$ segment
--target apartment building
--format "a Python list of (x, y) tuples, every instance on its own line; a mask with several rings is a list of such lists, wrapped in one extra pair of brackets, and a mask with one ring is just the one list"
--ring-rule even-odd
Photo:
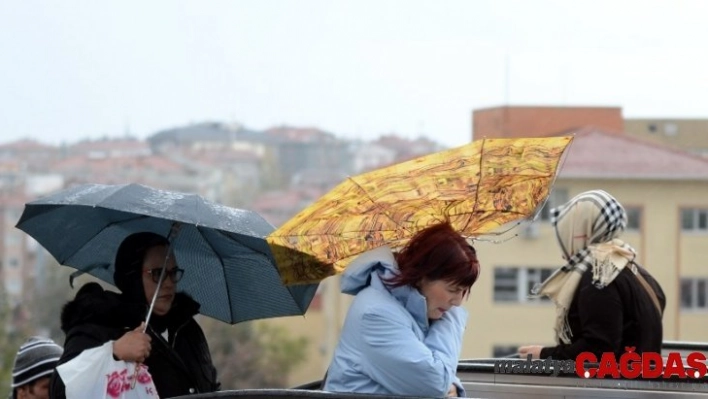
[[(708, 271), (703, 260), (708, 246), (708, 159), (624, 134), (591, 127), (566, 132), (575, 136), (546, 206), (539, 213), (536, 221), (518, 227), (509, 234), (517, 236), (501, 243), (481, 240), (476, 243), (483, 271), (464, 306), (470, 313), (462, 351), (462, 358), (475, 358), (506, 355), (522, 344), (554, 345), (555, 307), (547, 300), (530, 297), (530, 289), (563, 264), (549, 218), (548, 208), (565, 202), (578, 193), (592, 189), (603, 189), (613, 194), (626, 208), (629, 218), (628, 229), (622, 237), (638, 251), (638, 262), (647, 268), (662, 285), (668, 302), (664, 316), (664, 339), (669, 340), (708, 341)], [(273, 320), (288, 326), (294, 334), (307, 336), (311, 343), (307, 366), (294, 372), (290, 381), (295, 384), (321, 378), (328, 366), (352, 297), (339, 293), (339, 279), (331, 276), (321, 284), (321, 308), (310, 310), (306, 316)]]

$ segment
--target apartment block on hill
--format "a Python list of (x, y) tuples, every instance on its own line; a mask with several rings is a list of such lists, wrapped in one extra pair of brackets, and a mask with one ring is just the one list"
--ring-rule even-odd
[(592, 126), (610, 133), (620, 133), (689, 152), (703, 156), (708, 156), (708, 118), (699, 119), (679, 118), (624, 118), (622, 107), (546, 106), (501, 106), (474, 110), (472, 123), (473, 129), (472, 135), (473, 139), (486, 138), (523, 137), (540, 137), (570, 132), (585, 126)]

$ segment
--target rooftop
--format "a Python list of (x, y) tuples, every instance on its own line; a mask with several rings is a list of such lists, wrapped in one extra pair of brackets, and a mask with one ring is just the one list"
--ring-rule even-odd
[(560, 173), (560, 178), (595, 178), (661, 180), (708, 180), (708, 159), (680, 150), (650, 142), (627, 135), (603, 130), (593, 127), (585, 127), (562, 134), (570, 134), (576, 136), (570, 147)]

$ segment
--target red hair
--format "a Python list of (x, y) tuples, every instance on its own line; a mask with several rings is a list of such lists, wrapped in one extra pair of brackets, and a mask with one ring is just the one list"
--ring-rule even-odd
[(460, 234), (456, 232), (448, 222), (444, 222), (429, 227), (416, 233), (402, 250), (395, 255), (399, 270), (398, 274), (387, 282), (392, 287), (408, 285), (416, 287), (423, 279), (432, 280), (443, 280), (465, 288), (465, 296), (479, 276), (480, 268), (475, 249)]

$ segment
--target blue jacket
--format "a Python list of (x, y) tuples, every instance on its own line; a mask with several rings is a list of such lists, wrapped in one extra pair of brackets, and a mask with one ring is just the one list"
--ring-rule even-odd
[(445, 397), (453, 383), (457, 386), (459, 395), (466, 396), (456, 372), (468, 312), (460, 307), (454, 307), (445, 313), (442, 318), (432, 323), (428, 322), (426, 298), (414, 287), (404, 286), (390, 289), (382, 282), (397, 273), (397, 266), (390, 248), (381, 247), (361, 255), (348, 266), (341, 280), (342, 292), (356, 296), (350, 307), (329, 369), (324, 387), (326, 391), (434, 397)]

